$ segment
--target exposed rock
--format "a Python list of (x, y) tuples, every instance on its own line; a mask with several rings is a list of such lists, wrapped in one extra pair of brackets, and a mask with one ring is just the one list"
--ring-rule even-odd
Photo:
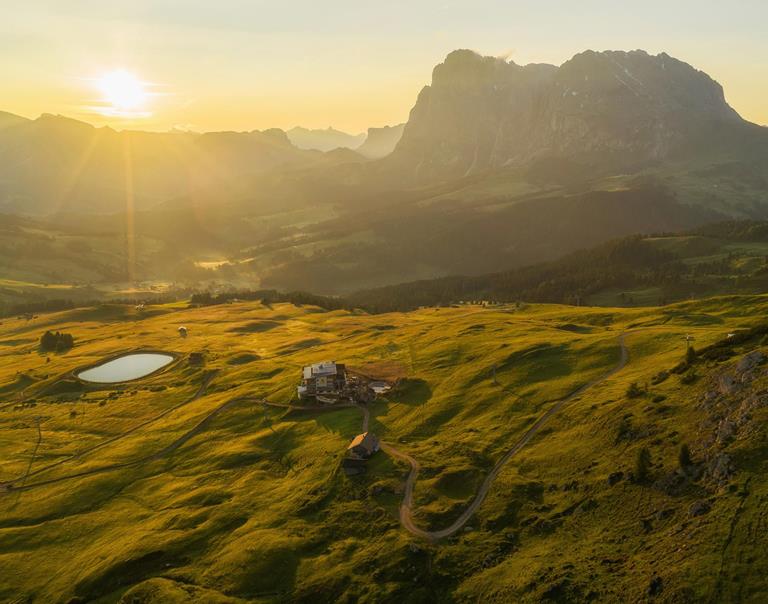
[(728, 395), (733, 394), (737, 388), (738, 384), (732, 374), (722, 374), (718, 379), (718, 389), (721, 394)]
[(744, 356), (737, 364), (737, 370), (741, 373), (751, 370), (766, 360), (766, 356), (762, 351), (756, 350)]
[(702, 396), (700, 408), (709, 409), (713, 407), (719, 395), (719, 392), (713, 389), (709, 389)]
[(722, 420), (718, 426), (716, 435), (717, 443), (721, 446), (727, 445), (729, 443), (735, 438), (736, 432), (736, 426), (734, 422), (727, 418)]
[(707, 462), (706, 476), (715, 482), (721, 485), (727, 483), (734, 476), (734, 469), (732, 460), (730, 456), (724, 453), (720, 453)]
[(689, 514), (691, 517), (695, 517), (703, 515), (707, 513), (711, 510), (711, 506), (707, 501), (700, 500), (693, 503), (689, 509)]

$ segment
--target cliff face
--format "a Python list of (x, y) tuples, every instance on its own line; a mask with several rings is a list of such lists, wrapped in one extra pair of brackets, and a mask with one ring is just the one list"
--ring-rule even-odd
[(379, 128), (369, 128), (367, 134), (365, 141), (356, 150), (362, 155), (368, 158), (374, 159), (384, 157), (392, 153), (402, 136), (405, 125), (404, 123), (393, 126), (386, 126)]
[(467, 49), (450, 53), (443, 63), (434, 68), (432, 83), (421, 91), (392, 159), (420, 180), (466, 175), (491, 168), (525, 163), (544, 157), (576, 157), (584, 163), (606, 161), (622, 164), (662, 160), (691, 145), (708, 132), (746, 124), (725, 101), (722, 87), (704, 73), (663, 53), (653, 57), (644, 52), (583, 52), (559, 67), (548, 65), (519, 65), (497, 58), (481, 56)]

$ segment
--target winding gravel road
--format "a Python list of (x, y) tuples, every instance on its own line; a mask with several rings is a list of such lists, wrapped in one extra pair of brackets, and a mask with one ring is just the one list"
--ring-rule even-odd
[(410, 464), (411, 469), (406, 480), (403, 500), (400, 507), (400, 521), (404, 528), (414, 535), (431, 541), (435, 541), (451, 536), (463, 528), (485, 499), (492, 485), (505, 465), (536, 435), (552, 416), (556, 414), (566, 405), (589, 389), (608, 379), (625, 367), (628, 361), (628, 351), (625, 344), (625, 333), (618, 337), (622, 355), (617, 365), (606, 373), (582, 386), (550, 407), (512, 446), (497, 462), (484, 480), (475, 498), (462, 514), (448, 527), (434, 531), (427, 531), (416, 526), (412, 517), (413, 507), (413, 491), (420, 467), (417, 461), (411, 456), (399, 450), (389, 443), (382, 443), (382, 450), (392, 456)]

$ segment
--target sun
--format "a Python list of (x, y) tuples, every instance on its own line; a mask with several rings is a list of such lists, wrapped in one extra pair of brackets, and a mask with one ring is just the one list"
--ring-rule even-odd
[(101, 92), (104, 102), (108, 104), (109, 108), (118, 113), (138, 111), (146, 107), (150, 94), (147, 90), (146, 83), (140, 80), (135, 74), (123, 69), (119, 69), (104, 74), (96, 80), (96, 87)]

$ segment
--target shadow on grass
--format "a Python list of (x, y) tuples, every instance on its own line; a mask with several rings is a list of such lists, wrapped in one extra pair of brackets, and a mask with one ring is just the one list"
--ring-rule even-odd
[(393, 402), (402, 403), (411, 406), (421, 406), (428, 402), (431, 398), (433, 393), (431, 387), (425, 380), (418, 378), (405, 378), (399, 382), (396, 388), (389, 394), (388, 399)]

